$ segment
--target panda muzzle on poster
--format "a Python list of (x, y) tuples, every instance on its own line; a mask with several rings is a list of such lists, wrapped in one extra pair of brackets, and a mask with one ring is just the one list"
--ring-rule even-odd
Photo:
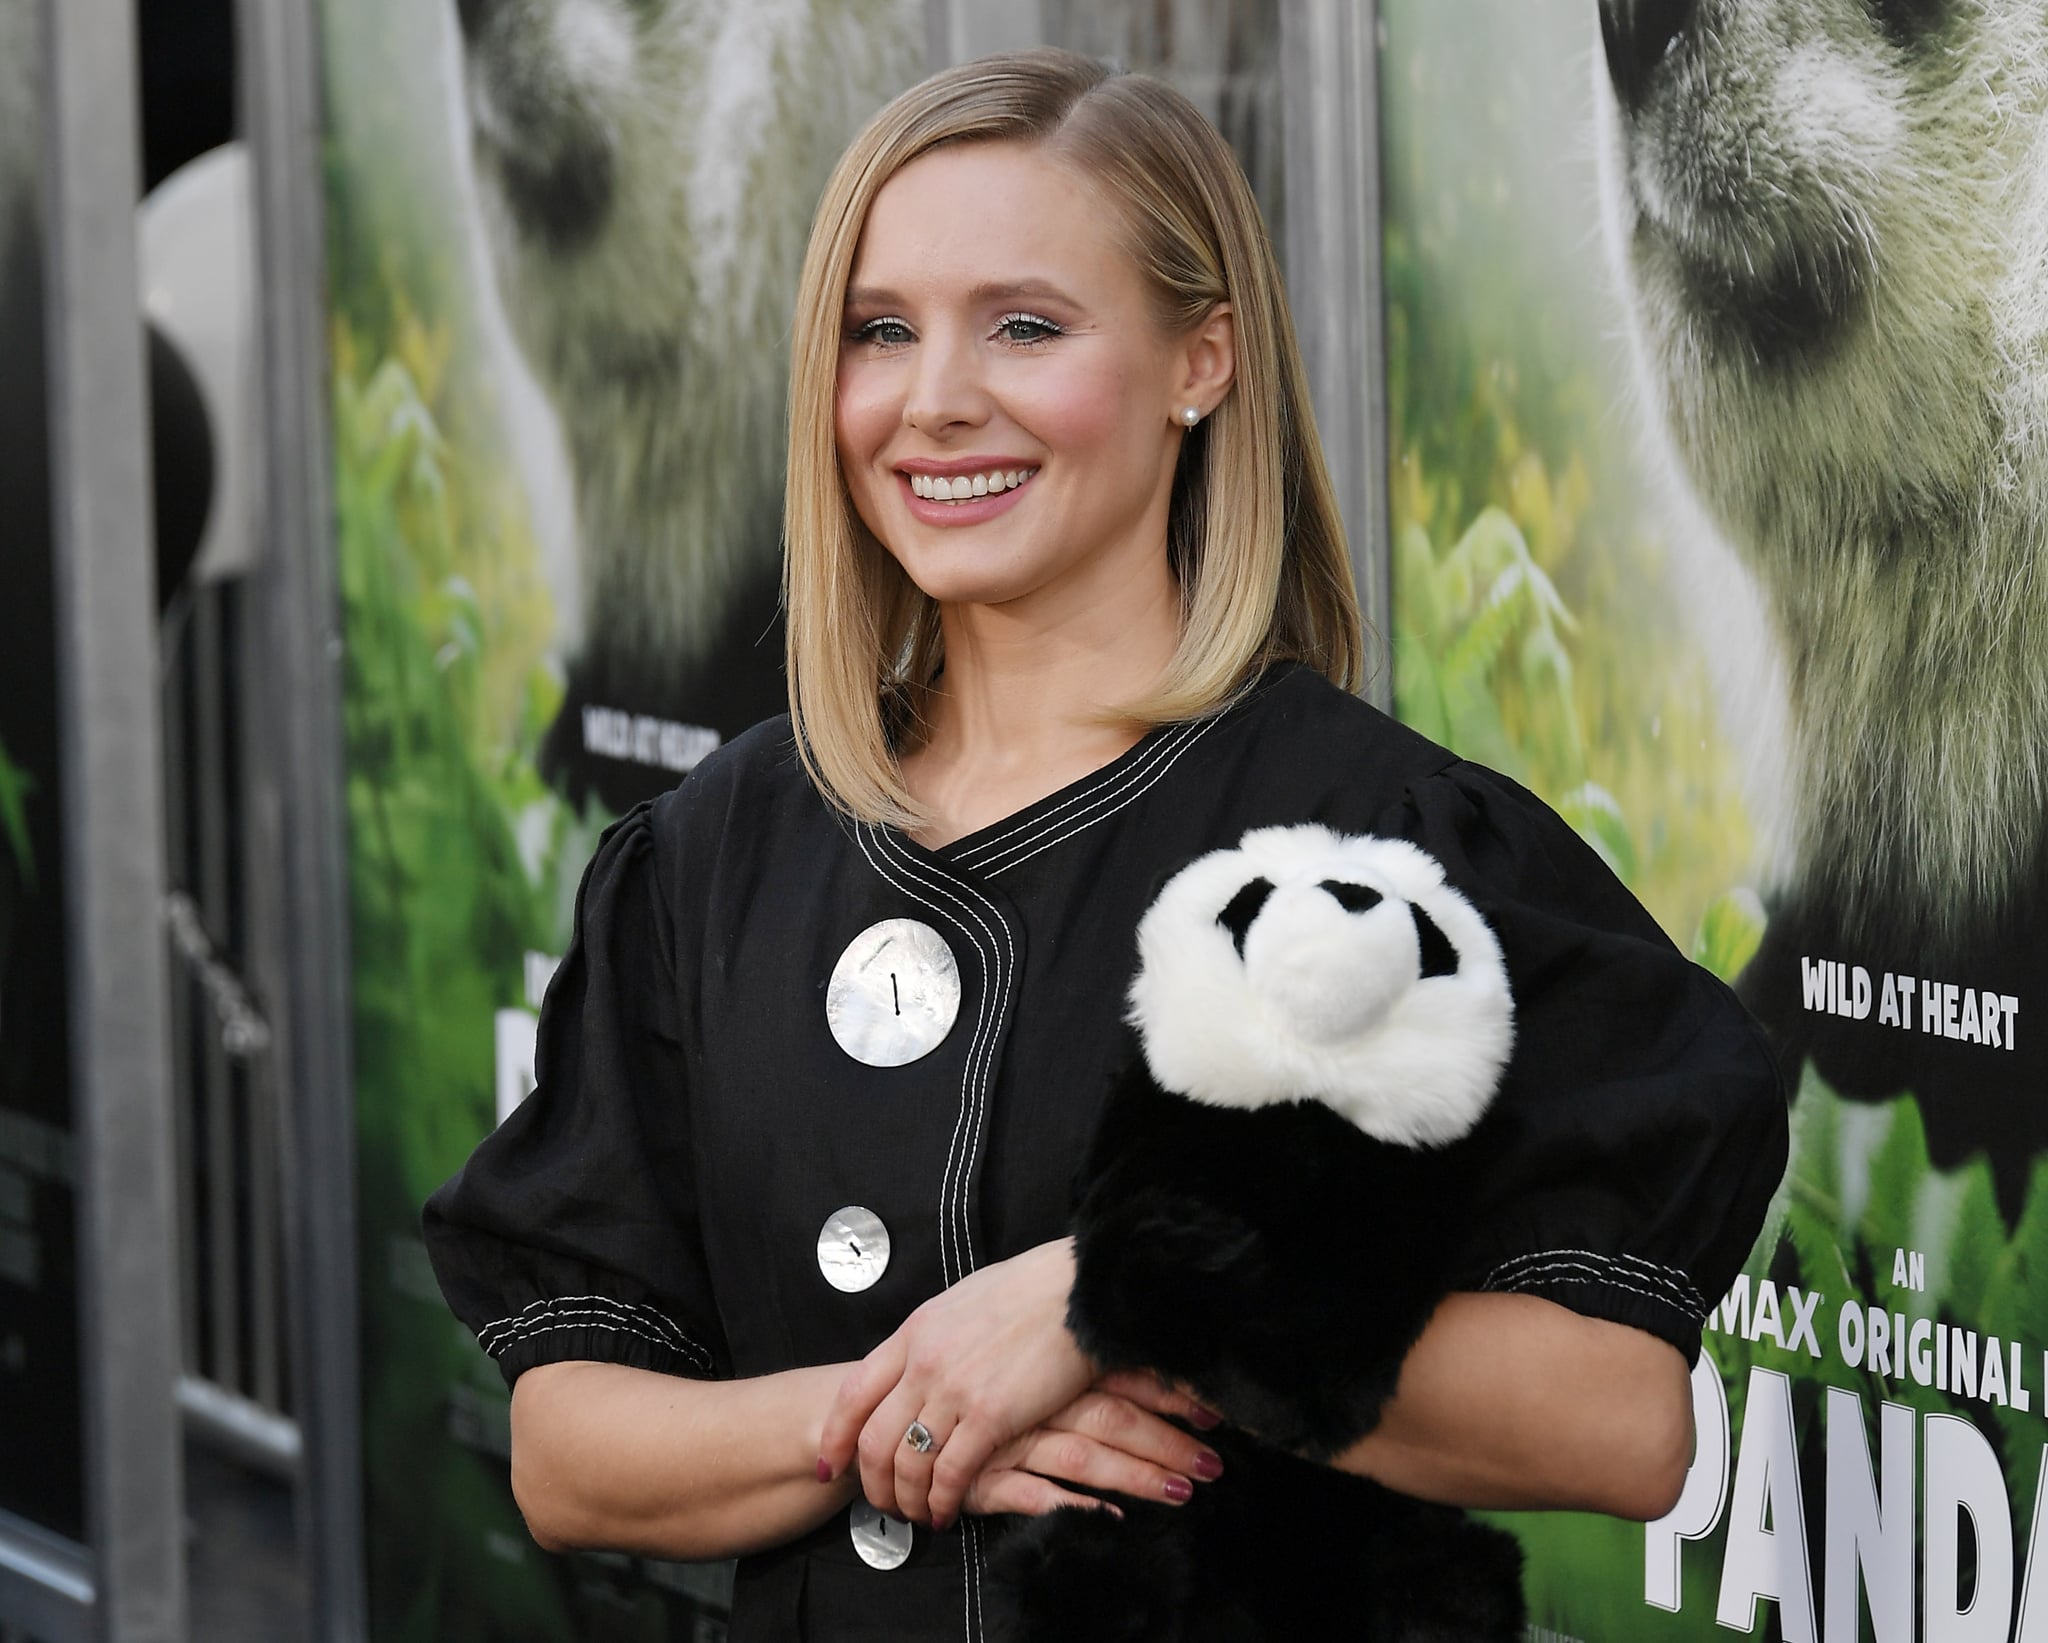
[(1230, 1480), (1178, 1509), (1126, 1501), (1116, 1512), (1067, 1509), (1022, 1525), (997, 1555), (991, 1618), (1007, 1643), (1351, 1637), (1377, 1643), (1519, 1640), (1525, 1621), (1518, 1546), (1507, 1534), (1323, 1464), (1375, 1428), (1407, 1353), (1452, 1283), (1448, 1262), (1470, 1202), (1468, 1135), (1484, 1120), (1512, 1051), (1514, 1007), (1500, 945), (1428, 853), (1407, 842), (1303, 825), (1259, 828), (1174, 873), (1139, 924), (1137, 973), (1129, 991), (1130, 1052), (1104, 1109), (1080, 1183), (1070, 1328), (1104, 1369), (1150, 1369), (1189, 1387), (1228, 1423), (1212, 1435)]

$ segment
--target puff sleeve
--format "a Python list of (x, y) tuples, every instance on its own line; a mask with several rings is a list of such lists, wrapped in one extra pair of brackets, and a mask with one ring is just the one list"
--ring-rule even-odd
[(1726, 986), (1682, 955), (1588, 845), (1549, 809), (1504, 776), (1458, 763), (1414, 785), (1380, 830), (1408, 837), (1439, 858), (1451, 883), (1485, 916), (1500, 941), (1516, 1006), (1516, 1044), (1493, 1108), (1475, 1136), (1478, 1189), (1454, 1269), (1460, 1289), (1533, 1293), (1588, 1315), (1647, 1329), (1696, 1360), (1703, 1318), (1730, 1284), (1752, 1248), (1786, 1164), (1789, 1126), (1782, 1077), (1761, 1031)]
[(703, 1379), (730, 1373), (704, 1259), (696, 1212), (672, 913), (661, 890), (656, 806), (644, 805), (606, 830), (580, 884), (571, 943), (544, 997), (536, 1048), (536, 1088), (426, 1204), (422, 1229), (444, 1297), (510, 1381), (537, 1363), (591, 1358)]

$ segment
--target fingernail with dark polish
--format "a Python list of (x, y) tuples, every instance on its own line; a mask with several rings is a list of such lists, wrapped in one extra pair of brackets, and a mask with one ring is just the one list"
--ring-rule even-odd
[(1167, 1499), (1178, 1504), (1188, 1502), (1193, 1497), (1193, 1485), (1188, 1479), (1174, 1477), (1166, 1480), (1163, 1486), (1163, 1493)]
[(821, 1457), (817, 1462), (816, 1472), (819, 1483), (830, 1483), (833, 1479), (833, 1473), (828, 1461)]
[(932, 1521), (932, 1529), (936, 1532), (943, 1532), (950, 1528), (955, 1520), (950, 1516), (935, 1516)]
[(1197, 1457), (1192, 1468), (1196, 1477), (1204, 1481), (1212, 1481), (1220, 1477), (1223, 1471), (1223, 1463), (1220, 1456), (1213, 1451), (1203, 1450)]
[(1223, 1417), (1218, 1413), (1205, 1407), (1198, 1406), (1188, 1417), (1191, 1424), (1200, 1430), (1212, 1430), (1223, 1423)]

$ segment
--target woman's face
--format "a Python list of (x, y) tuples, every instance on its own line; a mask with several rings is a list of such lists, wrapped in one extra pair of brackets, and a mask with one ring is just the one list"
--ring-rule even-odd
[(1144, 279), (1119, 242), (1120, 222), (1087, 179), (1031, 146), (989, 143), (938, 149), (905, 166), (880, 189), (865, 222), (846, 297), (836, 399), (836, 437), (841, 467), (859, 515), (922, 591), (942, 603), (992, 605), (1066, 594), (1094, 603), (1117, 578), (1163, 576), (1167, 513), (1184, 403), (1211, 410), (1229, 381), (1228, 314), (1179, 339), (1161, 334)]

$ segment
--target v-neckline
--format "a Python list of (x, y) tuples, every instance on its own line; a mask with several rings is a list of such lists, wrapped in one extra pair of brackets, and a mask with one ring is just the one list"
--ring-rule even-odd
[(887, 829), (892, 839), (916, 857), (952, 875), (981, 878), (1001, 872), (1117, 813), (1161, 780), (1190, 747), (1293, 670), (1283, 663), (1267, 669), (1257, 681), (1214, 713), (1154, 726), (1125, 752), (1035, 801), (937, 847), (927, 846), (898, 829)]
[(926, 846), (909, 841), (938, 860), (952, 862), (963, 856), (971, 857), (1012, 837), (1035, 829), (1041, 822), (1080, 803), (1099, 785), (1112, 782), (1129, 770), (1169, 732), (1181, 727), (1182, 721), (1154, 726), (1123, 752), (1035, 800), (938, 846)]

